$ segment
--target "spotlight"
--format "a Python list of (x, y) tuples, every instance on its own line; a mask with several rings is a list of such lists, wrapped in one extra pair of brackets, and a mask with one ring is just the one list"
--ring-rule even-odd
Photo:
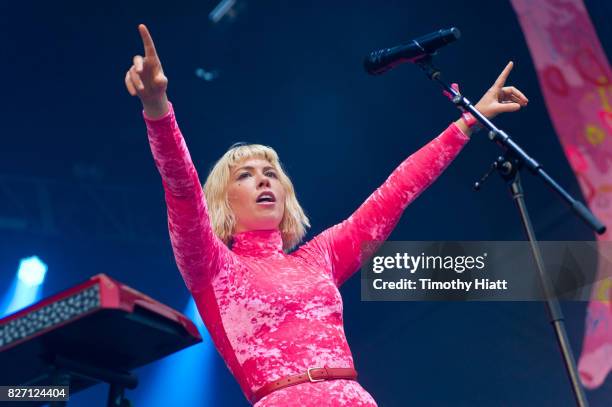
[(47, 270), (47, 265), (43, 262), (36, 256), (32, 256), (21, 260), (19, 265), (18, 274), (18, 279), (24, 283), (30, 286), (37, 286), (41, 284), (44, 280)]
[(223, 17), (227, 15), (231, 17), (232, 15), (232, 7), (236, 4), (236, 0), (222, 0), (209, 14), (209, 19), (215, 23), (219, 22)]
[(236, 19), (238, 15), (243, 13), (246, 9), (246, 0), (221, 0), (213, 10), (209, 14), (209, 19), (212, 23), (216, 24), (223, 20), (228, 22), (232, 22)]

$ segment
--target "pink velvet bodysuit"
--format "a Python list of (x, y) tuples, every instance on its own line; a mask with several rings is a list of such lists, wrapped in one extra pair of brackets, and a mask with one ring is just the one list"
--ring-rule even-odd
[[(382, 185), (346, 220), (324, 231), (289, 254), (284, 253), (279, 230), (249, 231), (234, 235), (231, 250), (216, 236), (211, 227), (201, 184), (170, 105), (169, 113), (156, 121), (145, 117), (151, 149), (165, 189), (170, 237), (177, 265), (217, 349), (249, 400), (255, 391), (267, 383), (289, 375), (304, 373), (310, 367), (354, 367), (352, 355), (344, 333), (342, 300), (337, 288), (359, 269), (361, 262), (360, 248), (363, 242), (385, 240), (396, 224), (406, 206), (434, 181), (460, 151), (468, 139), (455, 124), (451, 124), (443, 133), (402, 162)], [(287, 406), (376, 406), (374, 399), (357, 381), (338, 379), (290, 386), (271, 393), (256, 403), (256, 407)]]

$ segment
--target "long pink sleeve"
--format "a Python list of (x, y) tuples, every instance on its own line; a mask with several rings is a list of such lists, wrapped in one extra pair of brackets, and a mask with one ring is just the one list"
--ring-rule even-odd
[(379, 188), (346, 220), (327, 229), (303, 246), (303, 250), (308, 251), (313, 249), (321, 254), (326, 262), (331, 263), (333, 278), (337, 286), (341, 285), (360, 268), (362, 260), (361, 248), (363, 243), (385, 240), (393, 230), (405, 208), (425, 190), (437, 178), (456, 156), (469, 139), (454, 123), (437, 137), (402, 162)]
[(155, 163), (161, 175), (164, 188), (168, 214), (168, 224), (172, 246), (178, 267), (188, 288), (192, 292), (202, 289), (227, 262), (230, 251), (214, 233), (211, 226), (201, 184), (186, 145), (175, 118), (173, 107), (169, 103), (169, 111), (164, 117), (154, 120), (147, 118), (144, 114), (149, 140)]

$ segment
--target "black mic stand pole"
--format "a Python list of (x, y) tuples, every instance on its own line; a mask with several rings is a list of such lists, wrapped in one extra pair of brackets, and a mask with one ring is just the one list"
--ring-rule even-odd
[(519, 212), (522, 224), (530, 244), (540, 279), (550, 321), (553, 326), (568, 375), (570, 380), (577, 405), (581, 407), (587, 407), (588, 403), (585, 393), (580, 381), (575, 361), (567, 335), (562, 311), (549, 278), (545, 270), (542, 256), (526, 206), (519, 171), (525, 166), (535, 175), (543, 179), (580, 218), (599, 234), (604, 234), (606, 227), (582, 203), (575, 199), (548, 175), (542, 168), (540, 164), (531, 157), (503, 131), (499, 129), (475, 108), (470, 101), (442, 80), (440, 71), (433, 66), (431, 54), (416, 62), (429, 78), (439, 84), (446, 91), (452, 95), (452, 101), (456, 107), (463, 111), (468, 111), (485, 127), (489, 130), (489, 138), (505, 150), (504, 155), (498, 158), (494, 163), (491, 170), (474, 185), (475, 191), (495, 168), (502, 177), (509, 184), (510, 192)]

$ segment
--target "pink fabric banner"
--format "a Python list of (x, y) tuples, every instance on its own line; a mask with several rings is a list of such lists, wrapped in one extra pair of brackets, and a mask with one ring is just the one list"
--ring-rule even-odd
[[(612, 241), (612, 71), (582, 0), (510, 0), (517, 14), (531, 53), (549, 114), (569, 162), (576, 175), (588, 205), (593, 212), (608, 228), (606, 234), (597, 237), (601, 241)], [(585, 387), (592, 389), (599, 387), (604, 381), (612, 366), (612, 305), (610, 293), (612, 289), (612, 272), (600, 262), (596, 284), (592, 292), (589, 304), (582, 350), (578, 364), (580, 375)]]

